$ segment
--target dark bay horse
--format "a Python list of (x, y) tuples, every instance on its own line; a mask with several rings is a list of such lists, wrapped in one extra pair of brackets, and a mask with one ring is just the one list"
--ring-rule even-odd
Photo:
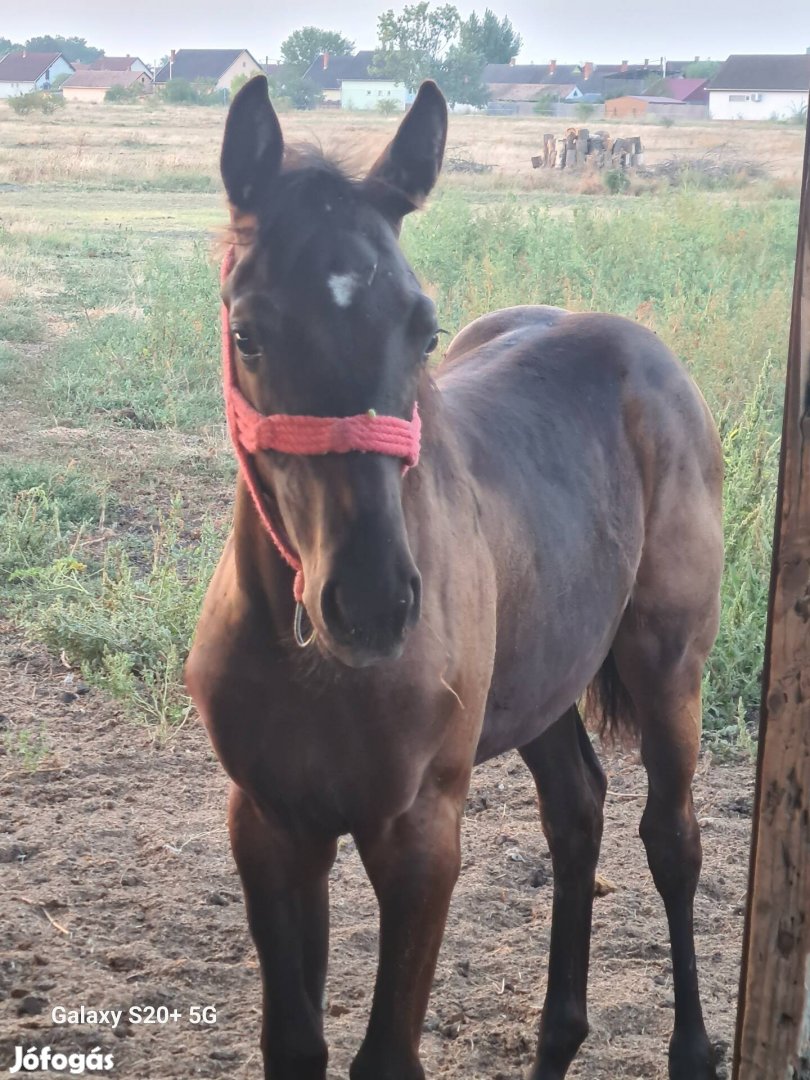
[[(353, 1080), (424, 1080), (418, 1048), (434, 970), (460, 860), (460, 825), (473, 764), (516, 747), (533, 775), (553, 862), (554, 888), (549, 977), (532, 1080), (561, 1080), (587, 1033), (586, 992), (594, 878), (601, 837), (605, 779), (575, 705), (589, 686), (600, 692), (607, 714), (637, 733), (650, 784), (640, 831), (670, 926), (676, 1008), (668, 1069), (673, 1080), (709, 1080), (716, 1075), (699, 997), (691, 919), (702, 849), (690, 791), (701, 736), (701, 671), (716, 634), (722, 561), (720, 445), (704, 400), (682, 366), (651, 332), (623, 318), (527, 306), (497, 312), (476, 320), (456, 337), (434, 377), (425, 359), (437, 344), (437, 316), (397, 245), (402, 217), (425, 201), (440, 171), (447, 130), (447, 108), (435, 84), (425, 83), (387, 150), (361, 181), (315, 153), (287, 151), (262, 76), (240, 90), (228, 115), (221, 162), (236, 241), (224, 283), (227, 377), (247, 413), (293, 441), (249, 446), (232, 427), (242, 463), (232, 531), (207, 595), (187, 669), (187, 684), (231, 780), (230, 831), (262, 972), (264, 1076), (270, 1080), (324, 1080), (328, 1063), (322, 1013), (328, 948), (328, 876), (341, 834), (353, 835), (381, 908), (379, 965), (368, 1031), (349, 1072)], [(421, 418), (421, 460), (407, 471), (395, 450), (366, 441), (392, 422), (416, 438)], [(345, 416), (362, 433), (315, 454), (312, 432), (343, 430)]]

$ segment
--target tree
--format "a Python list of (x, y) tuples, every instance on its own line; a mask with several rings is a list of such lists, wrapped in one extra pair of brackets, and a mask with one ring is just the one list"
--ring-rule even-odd
[(378, 17), (379, 48), (375, 53), (372, 64), (372, 72), (404, 84), (412, 93), (425, 78), (437, 78), (443, 62), (453, 44), (457, 43), (461, 19), (454, 5), (446, 4), (431, 10), (429, 0), (405, 6), (400, 16), (390, 9)]
[(285, 65), (269, 80), (272, 97), (286, 99), (293, 108), (304, 110), (314, 109), (322, 100), (322, 91), (309, 79), (305, 78), (299, 69)]
[(90, 62), (104, 55), (104, 50), (95, 47), (89, 46), (84, 38), (45, 35), (28, 39), (23, 47), (33, 52), (59, 52), (69, 61)]
[(284, 66), (303, 74), (317, 57), (323, 53), (329, 53), (335, 55), (344, 55), (354, 53), (354, 44), (338, 32), (328, 31), (312, 26), (306, 26), (290, 34), (281, 46), (281, 59)]
[(24, 47), (20, 44), (12, 42), (11, 40), (0, 36), (0, 57), (4, 56), (6, 53), (20, 50)]
[[(463, 27), (470, 22), (463, 23), (455, 6), (449, 3), (431, 9), (429, 0), (421, 1), (405, 7), (398, 16), (392, 9), (378, 16), (379, 45), (372, 62), (371, 71), (405, 85), (408, 90), (414, 91), (425, 78), (436, 80), (451, 104), (463, 103), (481, 107), (489, 98), (483, 79), (483, 72), (486, 61), (485, 54), (470, 44), (469, 33), (465, 39)], [(485, 21), (476, 18), (475, 26), (482, 27)], [(498, 26), (503, 25), (491, 16)]]
[(721, 62), (706, 60), (703, 61), (695, 61), (686, 65), (684, 72), (685, 76), (691, 78), (712, 78), (722, 66)]
[(482, 55), (486, 63), (506, 64), (519, 53), (522, 46), (522, 38), (514, 29), (508, 17), (499, 20), (492, 10), (487, 8), (481, 18), (474, 12), (460, 25), (460, 45), (469, 52), (474, 52)]
[(467, 50), (463, 45), (454, 45), (448, 51), (434, 77), (451, 105), (462, 103), (482, 108), (489, 99), (489, 92), (483, 81), (484, 60), (480, 53)]

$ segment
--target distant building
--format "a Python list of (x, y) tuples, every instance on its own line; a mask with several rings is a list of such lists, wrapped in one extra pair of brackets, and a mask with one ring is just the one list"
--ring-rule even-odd
[(8, 53), (0, 59), (0, 98), (12, 97), (38, 90), (49, 90), (57, 76), (73, 74), (75, 68), (59, 53), (42, 53), (20, 50)]
[(148, 66), (138, 57), (127, 56), (123, 57), (102, 56), (91, 62), (75, 62), (73, 65), (76, 71), (86, 70), (97, 71), (128, 71), (145, 72), (152, 77), (152, 73)]
[(100, 103), (104, 101), (108, 90), (113, 87), (120, 86), (127, 89), (135, 89), (143, 93), (151, 92), (153, 88), (152, 78), (147, 71), (93, 70), (80, 70), (68, 78), (61, 86), (62, 97), (68, 102)]
[(667, 116), (675, 118), (686, 115), (686, 108), (685, 103), (676, 98), (650, 95), (626, 95), (616, 98), (611, 98), (605, 104), (605, 118), (626, 119), (636, 119), (652, 116), (660, 117)]
[(709, 97), (708, 84), (709, 78), (690, 78), (679, 76), (662, 79), (651, 85), (645, 95), (672, 98), (687, 104), (708, 105)]
[(322, 91), (324, 103), (339, 104), (344, 109), (367, 110), (376, 109), (381, 101), (390, 100), (403, 109), (413, 100), (413, 96), (403, 84), (373, 74), (370, 70), (374, 55), (373, 50), (362, 50), (355, 54), (333, 56), (326, 52), (317, 57), (304, 76)]
[(213, 82), (217, 90), (229, 90), (234, 79), (240, 76), (250, 77), (264, 73), (264, 69), (246, 49), (182, 49), (176, 51), (172, 50), (169, 61), (155, 74), (155, 85), (159, 88), (175, 78), (191, 82), (202, 80)]
[(709, 108), (712, 119), (731, 119), (754, 120), (788, 119), (807, 110), (810, 87), (810, 53), (800, 54), (750, 55), (731, 55), (709, 83)]

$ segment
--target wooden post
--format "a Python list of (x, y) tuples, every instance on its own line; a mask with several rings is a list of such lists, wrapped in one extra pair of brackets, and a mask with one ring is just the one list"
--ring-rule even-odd
[(810, 1075), (810, 798), (810, 133), (806, 140), (787, 375), (768, 623), (765, 647), (763, 690), (749, 888), (733, 1071), (733, 1080), (806, 1080)]

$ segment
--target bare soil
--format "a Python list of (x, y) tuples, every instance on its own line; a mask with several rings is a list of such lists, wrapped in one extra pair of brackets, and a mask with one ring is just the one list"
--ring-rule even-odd
[[(2, 951), (0, 955), (0, 1063), (8, 1069), (17, 1045), (51, 1046), (70, 1053), (99, 1047), (115, 1056), (114, 1076), (134, 1080), (186, 1080), (190, 1077), (258, 1078), (262, 1073), (258, 1048), (260, 993), (259, 976), (225, 828), (226, 780), (200, 728), (190, 723), (162, 747), (97, 690), (71, 696), (64, 667), (7, 625), (0, 623), (0, 724), (6, 733), (38, 731), (38, 748), (28, 763), (18, 754), (0, 759)], [(519, 1080), (530, 1063), (545, 981), (552, 891), (550, 864), (529, 775), (516, 756), (504, 757), (475, 771), (464, 827), (463, 871), (456, 891), (422, 1042), (429, 1077)], [(600, 871), (616, 888), (595, 902), (590, 1015), (592, 1032), (569, 1076), (583, 1080), (653, 1080), (664, 1077), (673, 1006), (665, 921), (636, 832), (645, 790), (645, 776), (633, 753), (604, 754), (610, 788)], [(753, 783), (751, 763), (719, 764), (703, 757), (694, 793), (704, 832), (704, 869), (696, 906), (697, 945), (707, 1023), (725, 1074), (736, 999)], [(377, 936), (375, 902), (350, 840), (342, 844), (332, 880), (333, 942), (326, 1017), (332, 1055), (330, 1078), (344, 1077), (362, 1036), (370, 1002)], [(165, 1025), (59, 1026), (50, 1020), (53, 1006), (120, 1009), (149, 1004), (177, 1008), (184, 1016)], [(216, 1024), (191, 1025), (187, 1015), (190, 1005), (216, 1006)]]

